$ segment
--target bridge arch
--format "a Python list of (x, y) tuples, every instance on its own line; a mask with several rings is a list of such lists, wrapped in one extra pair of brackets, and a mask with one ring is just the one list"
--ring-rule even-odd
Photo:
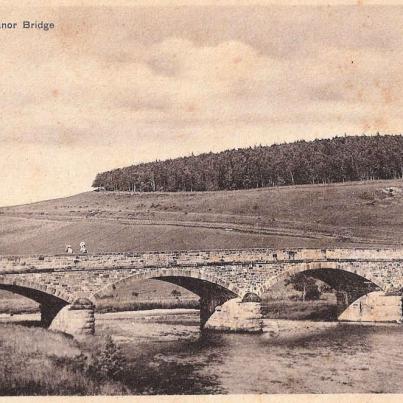
[(353, 268), (345, 264), (342, 265), (335, 262), (315, 262), (313, 263), (302, 263), (293, 265), (288, 269), (276, 276), (271, 277), (258, 288), (258, 295), (262, 295), (269, 290), (275, 285), (298, 273), (305, 273), (328, 284), (333, 288), (337, 290), (343, 290), (349, 281), (352, 286), (361, 285), (369, 292), (383, 290), (383, 285), (377, 280), (368, 275), (364, 275), (358, 272)]
[(316, 262), (314, 263), (302, 263), (291, 267), (280, 274), (269, 279), (260, 287), (259, 292), (260, 296), (269, 291), (275, 285), (294, 275), (301, 273), (322, 281), (329, 285), (336, 292), (338, 311), (338, 316), (350, 306), (350, 305), (363, 296), (376, 291), (383, 291), (382, 285), (362, 273), (358, 273), (355, 269), (345, 264), (341, 264), (333, 262)]
[[(186, 288), (188, 286), (183, 281), (183, 279), (193, 279), (192, 285), (188, 285), (193, 288), (188, 290), (198, 295), (198, 289), (193, 287), (197, 285), (199, 281), (200, 285), (204, 282), (209, 284), (213, 287), (215, 286), (223, 289), (234, 295), (234, 297), (242, 297), (244, 293), (240, 288), (230, 282), (224, 280), (218, 276), (213, 275), (209, 273), (204, 273), (197, 270), (187, 270), (182, 268), (178, 269), (174, 268), (160, 268), (162, 269), (145, 272), (133, 273), (128, 275), (115, 281), (110, 282), (103, 287), (95, 291), (89, 298), (94, 303), (96, 302), (96, 298), (100, 293), (113, 285), (117, 286), (128, 281), (139, 280), (148, 280), (155, 279), (172, 283)], [(178, 279), (178, 284), (176, 284), (175, 279)]]
[(61, 309), (67, 305), (71, 304), (75, 300), (75, 296), (67, 293), (63, 290), (57, 287), (44, 284), (34, 281), (15, 278), (9, 281), (0, 280), (0, 290), (4, 290), (16, 294), (23, 296), (39, 303), (41, 314), (41, 322), (42, 326), (47, 327), (51, 324), (52, 321)]
[(44, 283), (39, 282), (30, 280), (26, 280), (22, 278), (11, 278), (10, 280), (0, 279), (0, 288), (26, 297), (34, 300), (37, 302), (41, 302), (41, 298), (47, 296), (56, 298), (65, 302), (66, 304), (74, 302), (76, 296), (68, 293), (64, 290), (59, 287), (52, 285), (48, 285)]
[(200, 297), (200, 311), (201, 327), (203, 327), (209, 318), (214, 312), (216, 307), (221, 305), (231, 299), (243, 296), (243, 292), (235, 285), (226, 281), (219, 277), (211, 274), (189, 269), (164, 268), (147, 272), (131, 274), (114, 282), (110, 282), (105, 286), (93, 293), (89, 298), (91, 302), (95, 305), (97, 304), (97, 296), (103, 291), (108, 289), (113, 286), (118, 286), (127, 282), (131, 282), (137, 280), (158, 280), (168, 282), (182, 287), (192, 292)]

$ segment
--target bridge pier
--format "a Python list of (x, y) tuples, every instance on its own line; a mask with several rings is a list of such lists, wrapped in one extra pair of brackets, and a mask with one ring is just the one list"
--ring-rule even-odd
[(260, 302), (248, 302), (244, 301), (240, 298), (234, 298), (221, 305), (216, 307), (215, 311), (208, 320), (204, 327), (206, 329), (218, 331), (237, 332), (260, 333), (263, 329), (263, 325)]
[[(337, 314), (339, 318), (353, 303), (361, 298), (363, 298), (367, 295), (375, 295), (384, 294), (381, 292), (379, 292), (379, 288), (376, 292), (374, 289), (361, 287), (356, 284), (355, 286), (350, 284), (351, 285), (343, 285), (343, 289), (337, 289), (335, 293), (336, 294), (337, 310)], [(374, 303), (375, 299), (371, 299), (370, 304)]]
[(62, 303), (58, 304), (54, 303), (42, 303), (40, 305), (41, 321), (41, 325), (46, 328), (49, 327), (54, 319), (60, 311), (66, 305)]
[(387, 295), (381, 291), (380, 291), (367, 294), (355, 300), (340, 314), (338, 318), (341, 321), (368, 322), (396, 322), (400, 323), (403, 321), (402, 304), (402, 295)]
[(348, 292), (347, 291), (343, 291), (337, 290), (335, 293), (336, 297), (337, 309), (337, 314), (338, 318), (357, 298)]
[(217, 307), (218, 307), (225, 303), (229, 299), (227, 295), (223, 294), (211, 293), (203, 294), (200, 298), (200, 328), (203, 329), (211, 316), (213, 315)]
[(53, 320), (49, 327), (50, 330), (58, 331), (72, 335), (77, 336), (93, 335), (95, 331), (94, 305), (89, 300), (80, 298), (73, 303), (62, 308)]

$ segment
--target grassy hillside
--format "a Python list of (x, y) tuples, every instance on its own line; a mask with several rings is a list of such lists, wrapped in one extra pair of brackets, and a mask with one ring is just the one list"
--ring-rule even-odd
[[(65, 244), (70, 242), (77, 251), (80, 240), (86, 240), (90, 253), (112, 251), (200, 249), (223, 248), (271, 247), (278, 248), (295, 247), (394, 246), (403, 244), (403, 184), (401, 180), (388, 180), (325, 185), (306, 185), (234, 191), (171, 193), (143, 193), (89, 192), (66, 198), (0, 209), (0, 254), (63, 253)], [(385, 190), (391, 187), (396, 189), (391, 192)]]
[[(88, 192), (71, 197), (0, 209), (0, 254), (52, 254), (63, 253), (65, 245), (70, 242), (76, 251), (80, 241), (85, 240), (90, 253), (157, 250), (269, 247), (278, 248), (303, 247), (378, 247), (402, 246), (403, 242), (403, 184), (401, 180), (389, 180), (326, 185), (308, 185), (247, 190), (192, 193), (140, 193)], [(135, 282), (128, 287), (106, 291), (99, 303), (99, 309), (133, 308), (161, 303), (171, 306), (194, 306), (198, 298), (185, 290), (170, 284), (153, 280), (141, 282)], [(0, 308), (1, 312), (37, 310), (37, 304), (9, 293), (0, 292)], [(171, 293), (175, 290), (181, 293), (179, 297)], [(391, 193), (387, 188), (395, 188)]]

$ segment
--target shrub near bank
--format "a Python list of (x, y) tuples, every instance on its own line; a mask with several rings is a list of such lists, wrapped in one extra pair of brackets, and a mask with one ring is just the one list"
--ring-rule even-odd
[[(0, 395), (4, 396), (11, 395), (93, 395), (97, 394), (114, 395), (127, 393), (126, 387), (117, 382), (111, 381), (99, 376), (94, 376), (88, 368), (87, 362), (93, 362), (95, 354), (90, 351), (83, 352), (77, 342), (64, 335), (50, 332), (44, 329), (36, 328), (27, 328), (15, 325), (1, 325), (0, 330), (0, 352), (2, 365), (0, 367)], [(108, 368), (108, 353), (111, 349), (110, 344), (109, 349), (100, 357), (97, 365)]]

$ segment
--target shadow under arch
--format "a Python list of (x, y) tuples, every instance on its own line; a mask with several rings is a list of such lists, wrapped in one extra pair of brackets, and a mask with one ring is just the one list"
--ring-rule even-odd
[(17, 294), (30, 299), (40, 304), (41, 320), (41, 326), (48, 327), (57, 314), (62, 308), (70, 303), (70, 297), (66, 298), (61, 292), (59, 296), (55, 295), (40, 289), (38, 289), (43, 287), (38, 284), (36, 289), (31, 284), (30, 286), (23, 284), (6, 284), (0, 283), (0, 290), (2, 290)]
[(226, 283), (220, 279), (213, 276), (192, 275), (192, 273), (184, 273), (183, 271), (169, 270), (162, 270), (147, 274), (134, 274), (126, 277), (115, 282), (110, 283), (101, 289), (96, 291), (90, 298), (91, 301), (96, 307), (98, 295), (103, 291), (113, 286), (117, 287), (121, 284), (138, 280), (157, 280), (167, 282), (184, 288), (200, 297), (200, 326), (203, 328), (208, 319), (214, 312), (216, 307), (222, 305), (227, 301), (234, 298), (238, 297), (242, 294), (234, 285)]
[(375, 291), (382, 291), (382, 287), (367, 278), (355, 273), (339, 268), (327, 268), (325, 266), (318, 268), (306, 268), (299, 270), (293, 270), (287, 271), (267, 281), (260, 290), (260, 295), (266, 292), (270, 292), (271, 288), (290, 277), (297, 274), (302, 274), (322, 281), (330, 286), (335, 291), (337, 300), (337, 312), (338, 316), (350, 306), (350, 305), (363, 296)]

